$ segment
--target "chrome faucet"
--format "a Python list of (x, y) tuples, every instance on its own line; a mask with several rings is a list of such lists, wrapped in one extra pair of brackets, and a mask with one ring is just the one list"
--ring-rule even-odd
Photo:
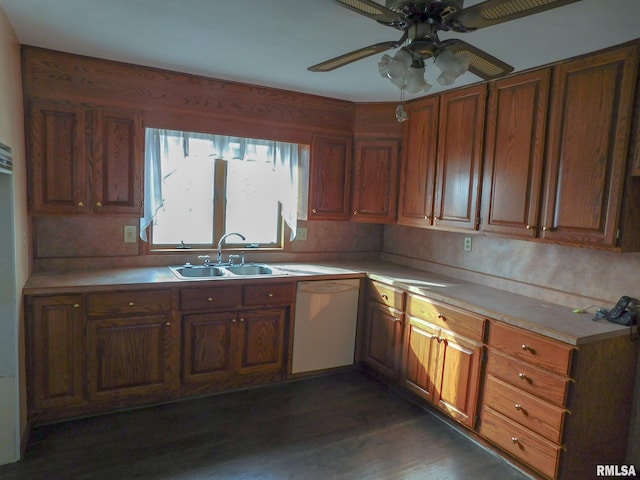
[(217, 263), (222, 263), (222, 245), (226, 238), (233, 235), (239, 236), (242, 240), (246, 240), (246, 239), (242, 234), (234, 232), (223, 235), (220, 239), (217, 246)]

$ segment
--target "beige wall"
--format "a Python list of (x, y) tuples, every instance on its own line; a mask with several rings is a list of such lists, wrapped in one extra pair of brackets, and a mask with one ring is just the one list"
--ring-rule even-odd
[[(5, 282), (11, 282), (10, 289), (13, 293), (13, 305), (11, 318), (0, 318), (0, 326), (12, 336), (8, 340), (0, 339), (0, 348), (13, 351), (16, 357), (11, 366), (12, 374), (8, 375), (5, 371), (0, 379), (0, 458), (0, 464), (7, 463), (17, 460), (19, 456), (19, 438), (26, 428), (26, 421), (24, 367), (23, 330), (19, 320), (22, 316), (21, 291), (29, 272), (28, 224), (26, 202), (26, 167), (24, 147), (24, 134), (19, 42), (2, 9), (0, 9), (0, 141), (13, 148), (14, 173), (12, 177), (3, 176), (2, 187), (5, 193), (12, 191), (13, 212), (4, 211), (2, 218), (6, 221), (13, 221), (13, 226), (5, 230), (13, 231), (13, 240), (2, 245), (2, 262), (15, 264), (15, 270), (1, 279), (4, 289), (8, 288)], [(12, 252), (13, 259), (7, 258), (8, 252)]]
[[(469, 235), (398, 226), (386, 226), (384, 234), (382, 258), (412, 267), (436, 272), (540, 299), (576, 308), (585, 308), (595, 304), (609, 308), (624, 294), (640, 300), (640, 253), (618, 253), (486, 236), (472, 235), (472, 252), (463, 252), (464, 237)], [(621, 402), (633, 402), (633, 419), (631, 423), (631, 438), (628, 461), (640, 466), (640, 363), (639, 359), (635, 399), (620, 399)], [(591, 315), (585, 315), (585, 321), (590, 321)]]

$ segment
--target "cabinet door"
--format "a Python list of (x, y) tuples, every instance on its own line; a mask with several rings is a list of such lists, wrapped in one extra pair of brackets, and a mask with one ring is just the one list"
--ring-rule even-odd
[(550, 122), (544, 213), (542, 221), (542, 237), (554, 240), (606, 246), (615, 246), (625, 170), (626, 151), (634, 89), (634, 81), (638, 58), (636, 46), (621, 49), (559, 65), (555, 71), (553, 100), (550, 111)]
[(434, 225), (443, 227), (467, 230), (477, 229), (480, 184), (479, 186), (484, 133), (484, 124), (486, 89), (486, 84), (480, 85), (443, 94), (441, 98), (438, 139), (436, 189), (434, 215)]
[(480, 373), (482, 353), (482, 345), (450, 333), (440, 333), (439, 340), (438, 365), (437, 369), (435, 403), (452, 417), (461, 423), (471, 428), (475, 426), (480, 378)]
[(31, 213), (57, 213), (66, 214), (84, 212), (87, 207), (85, 140), (85, 112), (83, 108), (75, 105), (50, 102), (33, 102), (29, 109), (30, 138), (28, 142), (30, 161)]
[(311, 148), (309, 188), (309, 220), (345, 220), (350, 218), (352, 154), (352, 140), (347, 137), (314, 136)]
[(87, 321), (88, 374), (89, 395), (91, 399), (115, 400), (126, 397), (146, 397), (160, 395), (171, 389), (174, 383), (175, 366), (171, 362), (177, 362), (173, 345), (177, 337), (176, 328), (169, 315), (149, 316), (91, 320)]
[(143, 168), (142, 145), (143, 137), (142, 124), (140, 116), (130, 111), (104, 108), (97, 108), (95, 112), (95, 123), (94, 146), (95, 151), (94, 168), (94, 190), (93, 207), (95, 211), (107, 213), (119, 213), (135, 215), (140, 215), (142, 211), (142, 174)]
[(232, 335), (231, 328), (236, 319), (235, 314), (229, 313), (207, 313), (209, 314), (190, 315), (184, 316), (182, 324), (183, 330), (183, 343), (182, 347), (183, 361), (183, 382), (190, 383), (213, 382), (232, 373), (233, 364), (232, 359)]
[(385, 223), (394, 223), (396, 215), (399, 141), (392, 139), (383, 139), (377, 140), (363, 139), (356, 141), (352, 209), (352, 220), (360, 222)]
[(285, 362), (285, 346), (284, 342), (287, 316), (287, 309), (267, 309), (261, 310), (238, 312), (238, 319), (235, 326), (237, 337), (237, 352), (236, 367), (238, 372), (243, 374), (250, 373), (281, 372), (284, 368)]
[(367, 315), (364, 333), (364, 341), (362, 346), (364, 362), (387, 377), (394, 380), (398, 378), (400, 362), (400, 350), (402, 342), (402, 332), (403, 314), (396, 310), (374, 302), (368, 302)]
[(402, 373), (402, 381), (404, 386), (419, 396), (434, 403), (438, 357), (438, 351), (439, 343), (438, 339), (439, 329), (433, 325), (414, 317), (408, 316), (405, 332)]
[(84, 321), (81, 295), (63, 295), (51, 297), (38, 297), (34, 298), (30, 309), (32, 316), (26, 330), (27, 338), (27, 349), (29, 396), (29, 413), (78, 404), (84, 402), (84, 346), (83, 337)]
[(491, 84), (487, 118), (487, 129), (483, 183), (481, 227), (484, 232), (492, 232), (522, 237), (536, 237), (541, 199), (541, 186), (550, 74), (550, 68), (497, 81)]
[(409, 105), (407, 109), (410, 119), (405, 125), (403, 156), (401, 168), (399, 209), (398, 214), (398, 223), (409, 226), (424, 227), (432, 225), (432, 220), (435, 179), (435, 172), (438, 132), (438, 119), (439, 97), (435, 96)]

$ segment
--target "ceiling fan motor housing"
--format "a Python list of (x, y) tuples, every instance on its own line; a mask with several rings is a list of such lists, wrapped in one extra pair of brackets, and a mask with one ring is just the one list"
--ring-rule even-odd
[(423, 1), (409, 0), (386, 0), (385, 5), (387, 8), (403, 15), (409, 18), (417, 14), (421, 14), (428, 13), (437, 15), (443, 18), (462, 9), (464, 0), (427, 0)]

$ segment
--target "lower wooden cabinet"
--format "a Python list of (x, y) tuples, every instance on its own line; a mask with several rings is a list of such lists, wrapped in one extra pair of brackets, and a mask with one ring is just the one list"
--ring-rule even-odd
[(27, 350), (28, 408), (30, 412), (38, 412), (81, 404), (84, 400), (84, 356), (83, 333), (84, 329), (83, 298), (80, 294), (38, 297), (27, 300), (27, 310), (31, 312), (31, 321), (27, 323), (26, 333), (27, 341)]

